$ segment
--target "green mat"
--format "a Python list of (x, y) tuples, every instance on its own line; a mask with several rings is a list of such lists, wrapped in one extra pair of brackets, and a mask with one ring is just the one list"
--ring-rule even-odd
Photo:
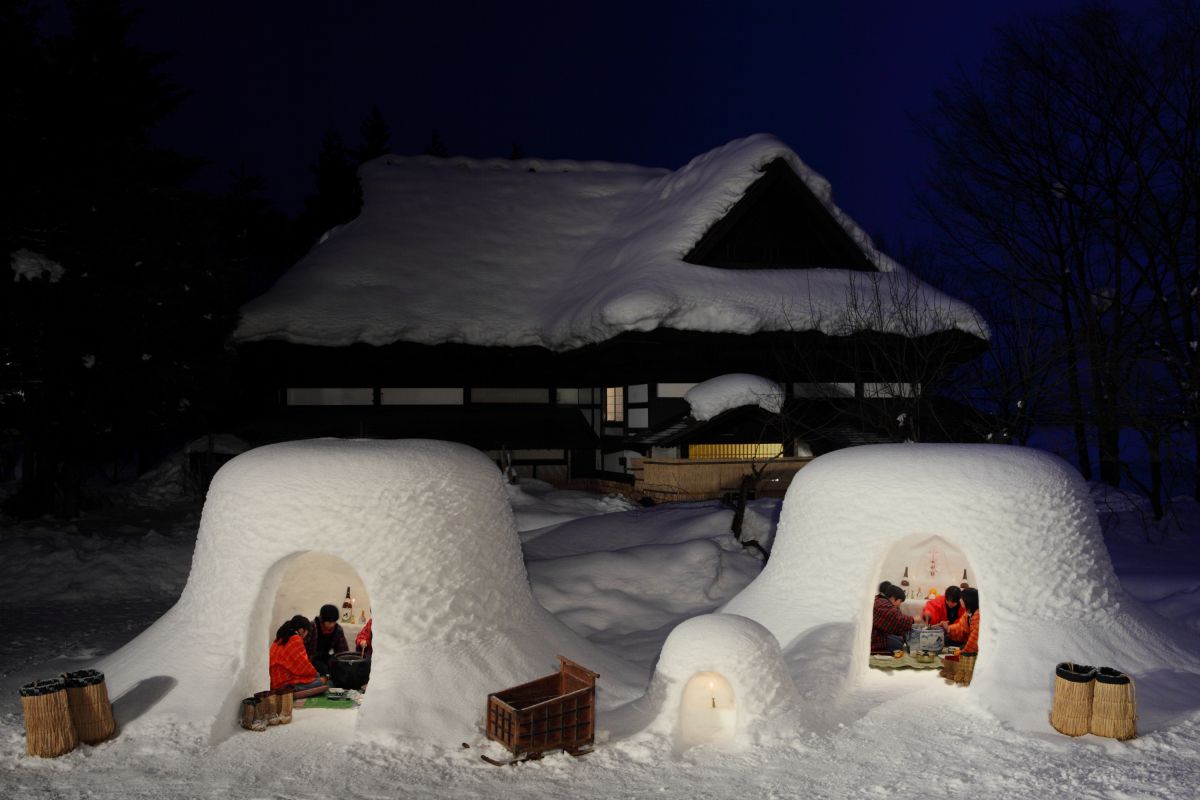
[(335, 699), (322, 695), (317, 695), (295, 701), (295, 707), (304, 709), (317, 708), (344, 709), (356, 708), (357, 704), (352, 700), (348, 698)]
[(906, 653), (902, 659), (895, 659), (890, 655), (879, 657), (875, 655), (871, 655), (869, 664), (871, 668), (888, 670), (903, 669), (915, 669), (919, 670), (940, 669), (943, 665), (941, 657), (937, 657), (931, 662), (919, 662), (910, 654)]

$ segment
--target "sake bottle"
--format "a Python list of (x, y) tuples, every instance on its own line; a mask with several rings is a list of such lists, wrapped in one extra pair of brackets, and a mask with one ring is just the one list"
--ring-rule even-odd
[(351, 625), (354, 621), (353, 602), (350, 588), (348, 585), (346, 592), (345, 598), (342, 605), (341, 621)]

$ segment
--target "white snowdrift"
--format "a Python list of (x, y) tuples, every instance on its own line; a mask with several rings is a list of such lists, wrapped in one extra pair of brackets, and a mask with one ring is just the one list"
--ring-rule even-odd
[(600, 651), (563, 626), (533, 600), (501, 474), (485, 455), (462, 445), (421, 440), (398, 441), (325, 439), (265, 446), (236, 457), (220, 470), (212, 484), (204, 509), (189, 578), (178, 603), (141, 636), (100, 662), (114, 696), (139, 686), (172, 688), (125, 731), (129, 735), (155, 717), (206, 727), (218, 741), (235, 730), (239, 699), (267, 687), (271, 613), (282, 579), (296, 558), (311, 551), (337, 556), (354, 568), (370, 593), (375, 621), (374, 655), (370, 687), (358, 718), (358, 732), (410, 735), (451, 742), (472, 735), (481, 723), (488, 693), (555, 671), (560, 653), (601, 672), (600, 707), (631, 700), (640, 688), (640, 671)]
[(851, 691), (867, 676), (871, 601), (880, 579), (898, 580), (880, 571), (892, 549), (936, 534), (964, 554), (980, 589), (983, 626), (971, 694), (999, 718), (1023, 729), (1046, 731), (1055, 664), (1064, 660), (1117, 667), (1138, 678), (1143, 731), (1195, 710), (1200, 697), (1179, 695), (1171, 687), (1200, 681), (1200, 640), (1169, 624), (1127, 593), (1117, 582), (1085, 483), (1074, 470), (1059, 459), (1039, 451), (1004, 446), (910, 445), (860, 446), (821, 456), (798, 474), (785, 499), (771, 559), (760, 576), (721, 610), (753, 618), (766, 626), (795, 658), (835, 652), (841, 655), (811, 666), (827, 673), (806, 678), (836, 697)]
[(706, 421), (728, 410), (749, 405), (757, 405), (770, 413), (779, 413), (782, 409), (784, 394), (783, 388), (776, 382), (761, 376), (737, 373), (714, 377), (698, 384), (687, 391), (684, 398), (690, 404), (692, 416), (699, 421)]
[[(814, 329), (839, 336), (864, 329), (913, 335), (955, 329), (986, 338), (986, 327), (972, 308), (924, 284), (875, 249), (861, 229), (833, 204), (829, 184), (776, 138), (761, 134), (732, 142), (696, 158), (677, 171), (595, 162), (385, 156), (363, 165), (364, 208), (358, 218), (331, 233), (263, 295), (246, 305), (236, 337), (240, 341), (279, 340), (311, 345), (388, 344), (400, 341), (431, 344), (450, 342), (489, 346), (537, 345), (565, 351), (623, 333), (664, 327), (687, 331), (748, 333)], [(734, 206), (768, 163), (783, 158), (881, 271), (866, 273), (831, 264), (824, 269), (729, 270), (690, 264), (682, 260), (707, 231)]]

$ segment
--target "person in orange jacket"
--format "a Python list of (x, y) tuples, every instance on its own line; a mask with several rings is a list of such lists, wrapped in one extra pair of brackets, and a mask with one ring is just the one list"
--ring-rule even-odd
[(308, 634), (309, 622), (303, 615), (297, 615), (281, 624), (270, 647), (269, 658), (270, 688), (274, 690), (291, 687), (298, 698), (326, 692), (328, 686), (324, 678), (318, 674), (308, 657), (305, 647), (305, 638)]
[(961, 612), (960, 600), (961, 590), (959, 586), (953, 585), (946, 588), (945, 593), (930, 599), (925, 604), (922, 615), (926, 623), (935, 624), (945, 620), (951, 623), (955, 622)]
[(948, 640), (963, 642), (962, 651), (964, 655), (977, 655), (980, 623), (978, 600), (978, 590), (972, 587), (961, 591), (961, 603), (964, 610), (953, 624), (944, 620), (937, 623), (946, 630)]
[(358, 652), (365, 658), (371, 658), (373, 652), (372, 641), (373, 636), (372, 629), (373, 618), (368, 620), (365, 626), (357, 635), (355, 641)]

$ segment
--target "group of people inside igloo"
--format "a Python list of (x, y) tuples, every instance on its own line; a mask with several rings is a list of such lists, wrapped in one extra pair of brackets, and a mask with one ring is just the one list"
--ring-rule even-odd
[[(357, 713), (356, 729), (458, 743), (482, 731), (486, 695), (542, 675), (561, 654), (598, 672), (596, 725), (609, 741), (650, 737), (682, 748), (700, 744), (738, 747), (821, 727), (821, 713), (881, 674), (869, 667), (873, 599), (883, 575), (915, 583), (920, 555), (940, 546), (946, 576), (962, 569), (988, 591), (975, 638), (979, 656), (967, 697), (1017, 729), (1045, 730), (1055, 663), (1066, 660), (1110, 664), (1138, 677), (1140, 698), (1153, 697), (1156, 680), (1181, 670), (1200, 677), (1200, 643), (1178, 632), (1123, 591), (1113, 572), (1086, 486), (1078, 474), (1058, 458), (1022, 448), (962, 445), (883, 445), (852, 448), (819, 457), (796, 476), (783, 503), (771, 557), (758, 577), (717, 612), (689, 619), (669, 633), (649, 680), (642, 669), (571, 631), (533, 600), (502, 475), (484, 454), (442, 441), (327, 440), (273, 444), (241, 455), (218, 473), (206, 502), (189, 581), (177, 605), (134, 641), (101, 662), (115, 693), (149, 691), (154, 676), (171, 676), (170, 689), (140, 704), (144, 712), (124, 728), (134, 734), (142, 720), (167, 715), (183, 721), (208, 722), (216, 739), (234, 734), (238, 702), (267, 678), (268, 613), (296, 559), (320, 553), (343, 560), (372, 592), (370, 606), (388, 622), (376, 632), (369, 696)], [(1142, 728), (1169, 723), (1171, 717), (1151, 704), (1142, 714)]]

